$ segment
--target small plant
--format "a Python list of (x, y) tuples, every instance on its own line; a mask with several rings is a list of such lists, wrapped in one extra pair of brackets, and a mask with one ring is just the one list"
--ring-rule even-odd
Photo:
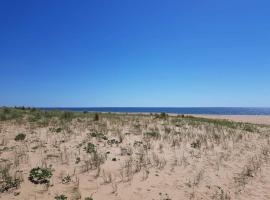
[(191, 147), (194, 148), (195, 148), (199, 149), (201, 146), (201, 144), (200, 140), (197, 139), (197, 140), (191, 143)]
[(71, 181), (71, 177), (68, 175), (62, 178), (62, 183), (65, 184), (70, 182)]
[(0, 193), (2, 193), (10, 190), (14, 188), (18, 188), (20, 184), (21, 180), (17, 178), (12, 178), (9, 173), (9, 169), (7, 168), (0, 170)]
[(64, 195), (63, 194), (55, 196), (55, 200), (67, 200), (67, 197)]
[(165, 194), (159, 193), (160, 197), (160, 200), (172, 200), (166, 192)]
[(116, 144), (120, 144), (118, 143), (120, 142), (115, 139), (110, 139), (112, 140), (108, 140), (107, 142), (109, 145)]
[(80, 157), (77, 157), (75, 163), (76, 164), (80, 163), (81, 160)]
[(62, 130), (62, 128), (58, 127), (60, 128), (50, 128), (49, 130), (56, 133), (60, 133)]
[(98, 139), (108, 140), (108, 139), (103, 133), (93, 132), (89, 134), (91, 137), (96, 137)]
[(47, 168), (42, 168), (39, 167), (31, 169), (30, 174), (28, 179), (33, 183), (36, 184), (45, 184), (49, 183), (49, 179), (51, 178), (52, 174), (52, 173), (51, 169)]
[(157, 138), (161, 135), (157, 132), (147, 132), (143, 134), (147, 137)]
[(22, 133), (19, 133), (17, 136), (16, 134), (15, 141), (21, 141), (25, 139), (26, 137), (26, 135)]
[(96, 146), (92, 143), (88, 143), (86, 147), (84, 148), (87, 153), (95, 153), (96, 151)]
[(91, 197), (85, 197), (84, 200), (93, 200), (93, 198)]
[(117, 161), (117, 159), (116, 158), (112, 158), (112, 161)]

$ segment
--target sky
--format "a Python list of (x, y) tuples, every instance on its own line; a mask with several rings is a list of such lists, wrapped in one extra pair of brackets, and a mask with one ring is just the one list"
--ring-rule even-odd
[(270, 107), (270, 0), (228, 0), (224, 1), (210, 0), (82, 0), (45, 0), (0, 0), (0, 106), (68, 107), (109, 107), (113, 106), (168, 107), (214, 107), (218, 106), (239, 107)]

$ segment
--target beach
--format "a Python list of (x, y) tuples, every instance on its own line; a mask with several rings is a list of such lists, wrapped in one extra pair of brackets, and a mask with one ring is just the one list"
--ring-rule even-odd
[(208, 118), (215, 119), (222, 119), (231, 120), (237, 122), (242, 122), (258, 124), (265, 124), (270, 125), (270, 116), (268, 115), (193, 115), (195, 116)]
[(133, 200), (138, 199), (153, 200), (204, 199), (227, 200), (251, 200), (255, 199), (266, 200), (270, 199), (270, 135), (269, 116), (191, 115), (132, 113), (92, 113), (57, 111), (43, 111), (35, 109), (6, 109), (0, 109), (0, 139), (1, 144), (0, 153), (0, 199), (29, 200), (65, 199), (72, 200)]

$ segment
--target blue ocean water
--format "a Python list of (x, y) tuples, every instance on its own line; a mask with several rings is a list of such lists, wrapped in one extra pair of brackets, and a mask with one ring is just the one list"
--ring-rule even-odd
[(125, 112), (132, 113), (159, 113), (163, 112), (167, 113), (184, 114), (204, 114), (227, 115), (270, 115), (270, 108), (254, 107), (57, 107), (49, 107), (47, 108), (41, 108), (39, 109), (48, 110), (57, 110), (76, 111), (83, 112), (81, 111), (96, 112), (122, 112), (127, 113)]

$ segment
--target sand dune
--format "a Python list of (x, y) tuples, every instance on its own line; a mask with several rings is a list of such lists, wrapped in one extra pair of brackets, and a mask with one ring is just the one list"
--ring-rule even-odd
[(261, 123), (260, 119), (267, 121), (270, 117), (226, 116), (181, 117), (161, 115), (111, 114), (105, 114), (56, 112), (26, 111), (10, 110), (12, 111), (1, 111), (0, 132), (1, 145), (0, 154), (0, 199), (28, 200), (41, 199), (73, 200), (77, 199), (90, 200), (135, 200), (139, 199), (150, 200), (210, 199), (223, 200), (235, 199), (248, 200), (258, 199), (265, 200), (270, 199), (270, 142), (269, 127), (228, 121), (213, 120), (208, 118), (226, 118), (232, 120)]

